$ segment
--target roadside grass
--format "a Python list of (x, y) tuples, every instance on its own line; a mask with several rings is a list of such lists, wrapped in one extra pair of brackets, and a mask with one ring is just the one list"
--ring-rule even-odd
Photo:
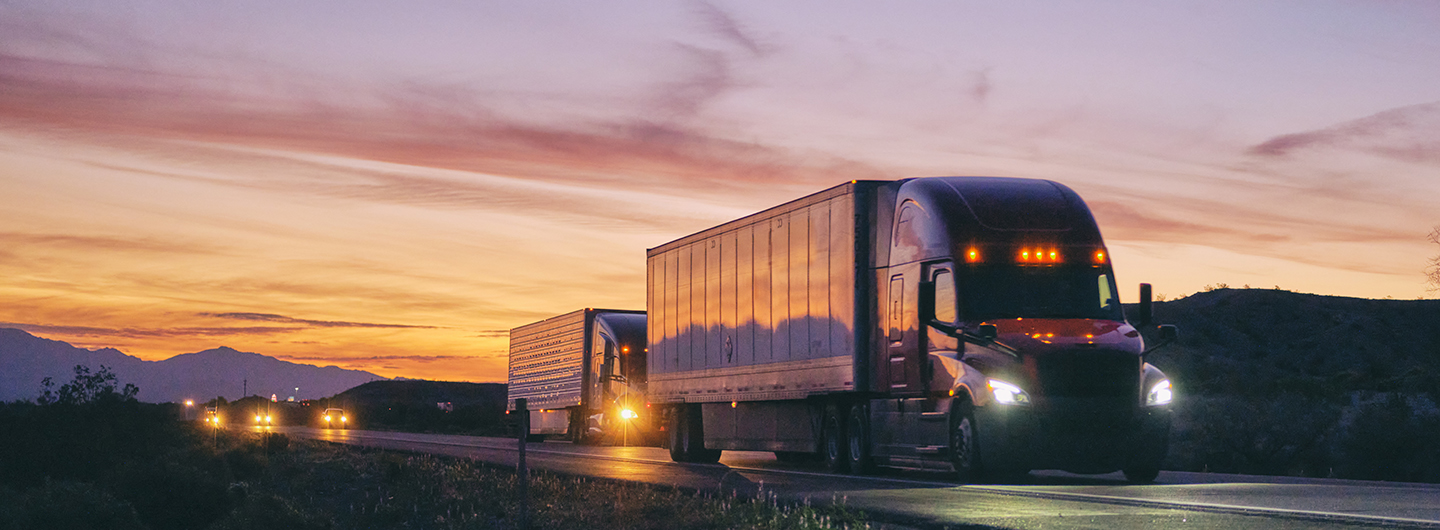
[[(229, 486), (237, 508), (210, 528), (219, 529), (286, 528), (431, 528), (436, 529), (517, 528), (517, 474), (511, 469), (466, 459), (400, 453), (271, 435), (269, 444), (257, 433), (233, 433), (225, 443), (264, 449), (265, 471), (259, 477)], [(823, 529), (870, 528), (862, 512), (844, 507), (781, 503), (772, 494), (754, 498), (710, 495), (668, 488), (559, 475), (532, 470), (529, 486), (530, 529), (720, 529), (743, 528), (770, 529)]]

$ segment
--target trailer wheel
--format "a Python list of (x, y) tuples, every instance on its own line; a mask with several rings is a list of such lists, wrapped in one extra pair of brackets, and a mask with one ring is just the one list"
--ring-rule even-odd
[(871, 451), (871, 434), (868, 413), (868, 408), (864, 405), (856, 405), (849, 410), (847, 428), (848, 465), (852, 474), (867, 474), (873, 471), (873, 461)]
[(705, 449), (704, 442), (703, 423), (701, 405), (688, 405), (684, 408), (687, 426), (686, 431), (686, 451), (689, 456), (689, 462), (696, 463), (715, 463), (719, 461), (721, 454), (721, 450), (715, 449)]
[(952, 464), (956, 471), (959, 482), (964, 483), (977, 483), (982, 477), (975, 424), (972, 408), (970, 404), (966, 403), (956, 408), (958, 409), (951, 419), (951, 428), (950, 445)]
[(849, 467), (848, 446), (844, 428), (845, 422), (838, 407), (834, 405), (828, 405), (825, 410), (822, 422), (822, 433), (823, 437), (822, 450), (822, 458), (828, 471), (836, 473), (843, 473), (848, 471)]
[(668, 447), (672, 460), (676, 462), (688, 462), (687, 443), (688, 433), (683, 406), (670, 411), (668, 424)]
[(670, 452), (673, 461), (679, 462), (702, 463), (717, 463), (721, 455), (721, 450), (704, 449), (701, 413), (699, 405), (682, 405), (673, 412), (671, 424), (671, 442)]

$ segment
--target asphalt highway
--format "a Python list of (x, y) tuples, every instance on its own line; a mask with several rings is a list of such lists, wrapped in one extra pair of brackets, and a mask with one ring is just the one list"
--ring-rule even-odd
[[(1108, 529), (1178, 527), (1202, 529), (1375, 528), (1440, 528), (1440, 485), (1195, 473), (1162, 472), (1155, 485), (1129, 486), (1120, 475), (1083, 476), (1054, 472), (1036, 472), (1011, 484), (958, 485), (947, 474), (915, 470), (882, 470), (878, 475), (862, 477), (822, 473), (818, 467), (778, 462), (769, 452), (726, 452), (718, 465), (672, 463), (666, 450), (652, 447), (594, 447), (552, 441), (527, 444), (527, 466), (560, 473), (742, 495), (773, 495), (783, 500), (818, 503), (842, 503), (865, 511), (872, 519), (893, 528), (1085, 528)], [(518, 461), (518, 442), (513, 439), (277, 426), (276, 430), (293, 436), (397, 450), (463, 457), (512, 466)]]

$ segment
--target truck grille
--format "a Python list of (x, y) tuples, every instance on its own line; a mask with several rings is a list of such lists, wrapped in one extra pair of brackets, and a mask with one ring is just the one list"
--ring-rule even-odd
[(1135, 354), (1113, 351), (1092, 351), (1059, 352), (1043, 356), (1036, 360), (1036, 377), (1043, 395), (1056, 397), (1138, 399), (1141, 360)]

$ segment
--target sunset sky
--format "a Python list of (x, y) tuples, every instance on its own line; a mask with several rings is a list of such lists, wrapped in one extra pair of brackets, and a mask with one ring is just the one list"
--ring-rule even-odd
[(583, 307), (645, 308), (645, 250), (687, 234), (851, 179), (886, 179), (938, 175), (999, 175), (1056, 179), (1081, 193), (1097, 215), (1129, 303), (1142, 280), (1172, 299), (1221, 283), (1351, 297), (1431, 298), (1422, 270), (1440, 250), (1425, 237), (1440, 221), (1440, 3), (1430, 1), (1184, 2), (872, 2), (98, 1), (0, 1), (0, 325), (89, 348), (110, 346), (150, 361), (224, 345), (297, 362), (368, 370), (384, 376), (482, 382), (504, 381), (508, 328)]

